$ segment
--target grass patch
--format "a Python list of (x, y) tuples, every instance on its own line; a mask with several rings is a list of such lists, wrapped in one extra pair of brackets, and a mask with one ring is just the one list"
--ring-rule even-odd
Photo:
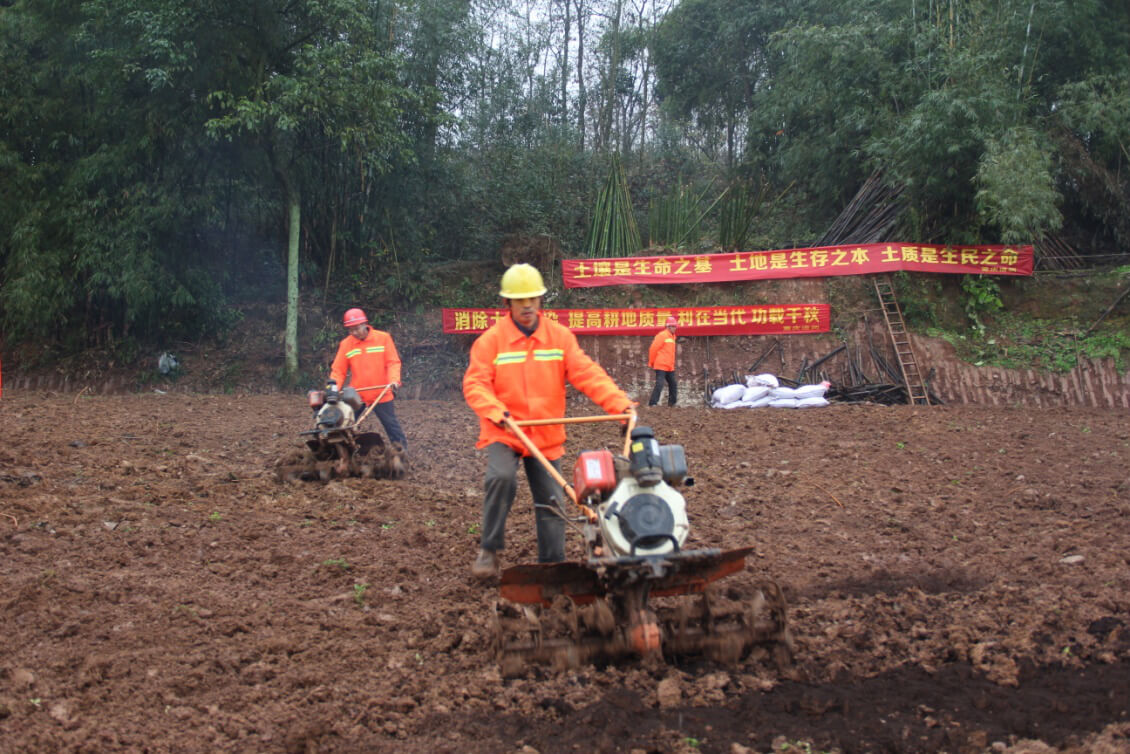
[(944, 339), (954, 347), (958, 356), (976, 366), (993, 366), (1011, 369), (1040, 369), (1055, 372), (1067, 372), (1077, 367), (1081, 359), (1112, 359), (1119, 371), (1125, 371), (1130, 350), (1130, 332), (1121, 328), (1097, 329), (1086, 337), (1080, 337), (1085, 329), (1072, 319), (1036, 319), (1020, 313), (1005, 311), (992, 316), (984, 333), (973, 330), (957, 332), (933, 328), (926, 331), (928, 335)]

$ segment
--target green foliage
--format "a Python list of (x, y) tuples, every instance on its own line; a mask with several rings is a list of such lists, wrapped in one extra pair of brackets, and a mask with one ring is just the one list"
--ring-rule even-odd
[[(764, 34), (765, 46), (761, 52), (773, 86), (759, 86), (753, 95), (748, 160), (764, 169), (772, 182), (781, 186), (795, 180), (804, 197), (800, 210), (827, 223), (837, 214), (871, 171), (871, 154), (864, 151), (872, 138), (896, 132), (901, 144), (907, 135), (898, 128), (896, 110), (908, 106), (910, 81), (897, 62), (906, 48), (906, 24), (897, 13), (884, 13), (881, 4), (869, 3), (859, 7), (824, 6), (808, 14), (794, 10)], [(944, 172), (946, 163), (939, 162), (934, 169)]]
[(964, 275), (962, 279), (961, 286), (965, 295), (964, 302), (964, 308), (972, 324), (979, 332), (983, 332), (985, 327), (982, 321), (982, 315), (1001, 310), (1003, 306), (1000, 285), (994, 277), (976, 275)]
[(1081, 80), (1065, 84), (1061, 90), (1063, 101), (1055, 113), (1067, 129), (1059, 138), (1062, 179), (1071, 181), (1073, 190), (1064, 192), (1064, 212), (1078, 216), (1095, 226), (1099, 234), (1095, 241), (1096, 245), (1105, 242), (1123, 248), (1130, 246), (1130, 215), (1125, 204), (1128, 180), (1122, 167), (1130, 158), (1130, 76), (1125, 65), (1120, 73), (1094, 73)]
[(768, 35), (778, 28), (787, 15), (786, 4), (755, 2), (751, 0), (682, 0), (665, 17), (655, 31), (649, 52), (656, 65), (658, 91), (666, 114), (689, 123), (698, 136), (720, 136), (719, 148), (734, 162), (741, 151), (736, 136), (752, 109), (750, 95), (765, 83), (768, 66), (765, 53)]
[(1130, 334), (1119, 328), (1097, 333), (1083, 339), (1077, 337), (1075, 323), (1068, 319), (1052, 320), (1034, 318), (1016, 313), (1000, 312), (992, 318), (991, 326), (983, 332), (976, 329), (967, 334), (935, 329), (928, 330), (929, 335), (945, 339), (954, 346), (959, 356), (977, 366), (995, 366), (1011, 369), (1041, 369), (1056, 372), (1067, 372), (1078, 366), (1080, 358), (1097, 359), (1111, 358), (1120, 372), (1126, 368), (1130, 354)]
[(1123, 371), (1127, 365), (1127, 356), (1130, 352), (1130, 333), (1123, 331), (1114, 331), (1091, 336), (1078, 341), (1080, 353), (1090, 359), (1112, 359), (1118, 371)]
[[(563, 43), (558, 15), (511, 24), (516, 6), (449, 1), (375, 3), (358, 0), (255, 0), (235, 5), (148, 0), (96, 0), (62, 5), (15, 0), (0, 9), (0, 324), (6, 343), (42, 343), (36, 358), (48, 359), (96, 346), (121, 361), (180, 340), (224, 337), (239, 322), (233, 303), (280, 296), (285, 282), (287, 200), (297, 198), (301, 209), (301, 287), (323, 289), (323, 299), (365, 296), (390, 320), (410, 308), (480, 302), (491, 291), (463, 283), (448, 290), (432, 281), (431, 266), (450, 260), (494, 260), (505, 235), (550, 234), (569, 255), (623, 256), (640, 249), (631, 197), (678, 197), (677, 181), (704, 187), (743, 176), (719, 201), (718, 240), (722, 248), (804, 246), (819, 236), (875, 167), (904, 189), (909, 209), (898, 232), (923, 242), (1027, 242), (1053, 232), (1082, 251), (1122, 253), (1130, 242), (1130, 170), (1130, 6), (1105, 0), (975, 0), (946, 6), (875, 0), (847, 4), (816, 0), (680, 0), (668, 12), (598, 13), (586, 3), (585, 65)], [(649, 217), (652, 242), (710, 235), (712, 219), (685, 195), (666, 212), (672, 223)], [(925, 290), (905, 307), (909, 319), (948, 325), (942, 303)], [(984, 323), (1000, 293), (972, 282), (962, 298)], [(231, 390), (244, 365), (235, 363), (229, 373)], [(784, 187), (791, 187), (782, 201), (763, 201)]]
[(406, 255), (399, 257), (393, 249), (384, 251), (385, 255), (390, 256), (393, 264), (386, 265), (387, 273), (383, 279), (383, 290), (379, 291), (379, 298), (389, 300), (399, 300), (410, 306), (421, 305), (430, 300), (434, 300), (438, 287), (432, 270), (433, 264), (429, 258), (426, 248), (415, 255)]
[(940, 326), (938, 305), (945, 298), (941, 282), (938, 278), (900, 272), (893, 276), (896, 294), (904, 318), (909, 325), (922, 328)]
[(736, 251), (746, 249), (750, 238), (752, 225), (759, 213), (769, 186), (763, 182), (756, 191), (744, 183), (733, 186), (721, 203), (718, 233), (719, 246), (724, 250)]
[[(747, 116), (746, 162), (765, 171), (772, 185), (798, 182), (799, 208), (816, 225), (827, 225), (874, 166), (882, 167), (890, 178), (905, 187), (911, 209), (905, 231), (924, 240), (1028, 242), (1065, 225), (1064, 204), (1076, 216), (1087, 213), (1126, 237), (1130, 222), (1119, 218), (1108, 187), (1125, 182), (1116, 166), (1125, 159), (1127, 90), (1130, 10), (1097, 0), (1038, 2), (963, 2), (955, 13), (931, 13), (930, 7), (886, 0), (851, 4), (816, 2), (765, 4), (747, 0), (681, 2), (657, 29), (653, 52), (666, 114), (694, 127), (717, 127)], [(1069, 123), (1079, 136), (1065, 139), (1056, 119)], [(1088, 162), (1087, 151), (1103, 163)]]
[(697, 196), (681, 183), (666, 196), (653, 199), (649, 205), (648, 222), (649, 246), (664, 246), (679, 247), (685, 243), (696, 241), (695, 231), (699, 228), (706, 213), (700, 211), (700, 203), (705, 192)]
[(1041, 144), (1038, 133), (1030, 127), (1018, 127), (1007, 131), (1000, 139), (990, 139), (978, 166), (975, 182), (978, 188), (975, 197), (978, 211), (984, 221), (998, 229), (996, 235), (1006, 244), (1030, 242), (1047, 232), (1061, 228), (1062, 218), (1056, 205), (1058, 198), (1051, 169), (1050, 151), (1047, 144)]
[[(46, 6), (25, 3), (6, 9), (0, 32), (0, 72), (19, 70), (19, 77), (4, 76), (3, 93), (12, 117), (0, 120), (0, 160), (14, 177), (0, 185), (0, 320), (10, 341), (65, 337), (67, 349), (110, 344), (134, 337), (150, 339), (217, 337), (225, 334), (238, 319), (226, 301), (233, 287), (263, 284), (259, 255), (269, 244), (243, 242), (272, 227), (267, 213), (280, 213), (282, 204), (269, 199), (280, 176), (297, 186), (310, 183), (314, 164), (344, 164), (356, 181), (349, 157), (369, 171), (380, 170), (404, 141), (398, 119), (403, 104), (412, 100), (396, 85), (394, 59), (377, 42), (384, 31), (369, 5), (353, 0), (293, 3), (281, 12), (268, 2), (243, 6), (189, 6), (164, 0), (139, 5), (133, 0), (94, 0), (72, 14), (55, 14)], [(256, 36), (241, 32), (248, 16), (264, 20)]]

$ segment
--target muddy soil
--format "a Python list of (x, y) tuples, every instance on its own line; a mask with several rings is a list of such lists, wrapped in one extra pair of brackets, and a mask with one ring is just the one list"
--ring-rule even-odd
[[(398, 409), (410, 439), (411, 468), (405, 478), (279, 483), (273, 462), (297, 447), (308, 420), (302, 397), (272, 395), (74, 395), (8, 390), (0, 411), (0, 752), (744, 752), (748, 751), (955, 752), (1130, 752), (1130, 414), (1123, 410), (834, 405), (824, 409), (731, 411), (661, 407), (641, 410), (664, 443), (683, 443), (696, 485), (686, 489), (694, 546), (757, 548), (748, 569), (777, 580), (788, 598), (798, 657), (790, 669), (753, 659), (734, 666), (625, 664), (502, 678), (487, 648), (492, 590), (468, 577), (476, 547), (484, 458), (473, 449), (476, 423), (462, 402), (400, 400)], [(536, 555), (530, 500), (524, 482), (509, 523), (505, 565), (531, 561)], [(580, 425), (570, 431), (567, 464), (580, 450), (616, 444), (608, 425)]]

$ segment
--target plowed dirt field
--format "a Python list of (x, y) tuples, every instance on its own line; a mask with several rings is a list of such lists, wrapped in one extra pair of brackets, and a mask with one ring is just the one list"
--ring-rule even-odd
[[(835, 405), (822, 409), (714, 411), (703, 408), (644, 408), (640, 418), (666, 443), (683, 443), (695, 485), (686, 489), (694, 547), (756, 547), (749, 569), (777, 580), (788, 598), (798, 657), (790, 669), (750, 660), (738, 666), (626, 664), (561, 672), (537, 669), (504, 680), (489, 653), (488, 632), (493, 589), (472, 581), (485, 459), (473, 449), (477, 423), (462, 402), (398, 401), (412, 465), (406, 479), (281, 483), (273, 475), (274, 460), (296, 448), (309, 419), (302, 397), (287, 395), (86, 395), (8, 390), (0, 410), (0, 752), (717, 752), (1129, 752), (1130, 738), (1130, 414), (1124, 411)], [(524, 481), (509, 524), (504, 566), (535, 559), (531, 501)], [(616, 431), (595, 423), (571, 428), (565, 467), (582, 450), (616, 444)], [(569, 556), (580, 556), (580, 543), (570, 534)]]

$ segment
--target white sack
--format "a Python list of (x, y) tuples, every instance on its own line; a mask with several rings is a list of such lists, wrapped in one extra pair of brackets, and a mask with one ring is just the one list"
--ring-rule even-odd
[(770, 407), (779, 408), (796, 408), (798, 402), (796, 398), (773, 398), (769, 404)]
[(747, 403), (756, 401), (768, 395), (770, 391), (770, 388), (765, 386), (752, 386), (745, 389), (741, 398), (741, 401)]
[(797, 408), (817, 407), (821, 407), (829, 405), (829, 401), (821, 396), (816, 396), (807, 398), (797, 399)]
[(780, 386), (772, 389), (769, 394), (771, 398), (775, 399), (782, 398), (794, 398), (798, 397), (795, 389), (787, 386)]
[(795, 397), (799, 399), (818, 397), (823, 397), (831, 383), (823, 382), (821, 383), (801, 386), (795, 389)]
[(746, 387), (764, 386), (772, 388), (778, 387), (779, 383), (775, 375), (767, 373), (758, 375), (746, 375)]
[(745, 390), (744, 386), (740, 384), (734, 384), (719, 388), (712, 393), (712, 404), (718, 406), (728, 404), (742, 399), (742, 396)]

